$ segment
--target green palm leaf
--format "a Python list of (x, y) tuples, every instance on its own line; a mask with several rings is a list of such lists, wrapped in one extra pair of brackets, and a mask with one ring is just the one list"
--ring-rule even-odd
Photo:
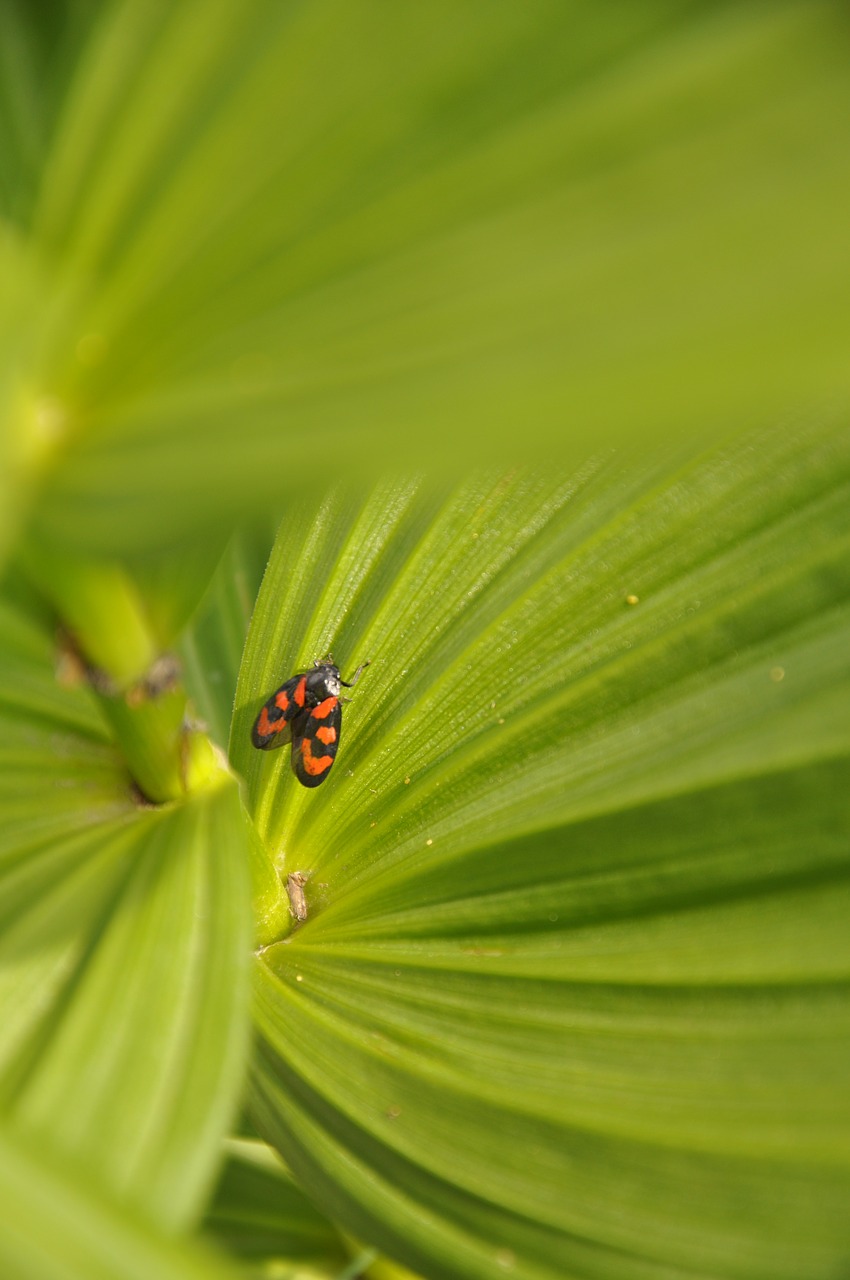
[[(652, 471), (608, 459), (570, 477), (471, 481), (446, 497), (416, 486), (381, 486), (364, 498), (331, 494), (310, 521), (298, 510), (284, 521), (259, 595), (240, 677), (231, 756), (247, 779), (257, 825), (280, 869), (307, 871), (308, 921), (257, 959), (253, 1116), (311, 1193), (351, 1231), (426, 1274), (554, 1276), (829, 1276), (849, 1245), (843, 1204), (850, 1189), (845, 1068), (850, 1022), (846, 917), (850, 902), (845, 775), (850, 747), (849, 452), (829, 431), (790, 439), (764, 438), (723, 454)], [(265, 755), (250, 748), (249, 723), (276, 683), (331, 648), (345, 673), (366, 656), (373, 662), (344, 711), (341, 756), (320, 793), (299, 789), (283, 751)]]

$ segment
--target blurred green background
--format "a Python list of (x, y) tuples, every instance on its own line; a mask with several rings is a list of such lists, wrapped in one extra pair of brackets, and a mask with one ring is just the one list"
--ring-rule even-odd
[(147, 549), (227, 514), (245, 514), (322, 476), (414, 465), (453, 467), (482, 457), (573, 460), (601, 444), (719, 437), (817, 409), (844, 412), (850, 385), (847, 361), (849, 26), (842, 4), (628, 0), (597, 5), (559, 0), (430, 0), (403, 7), (365, 0), (128, 2), (3, 0), (0, 159), (6, 537), (25, 514), (49, 541), (100, 550)]

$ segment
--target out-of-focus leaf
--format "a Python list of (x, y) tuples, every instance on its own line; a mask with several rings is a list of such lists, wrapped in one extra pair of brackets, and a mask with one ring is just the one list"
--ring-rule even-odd
[(54, 680), (49, 645), (36, 627), (6, 604), (0, 612), (0, 776), (0, 1021), (4, 1029), (0, 1054), (0, 1103), (15, 1125), (66, 1151), (115, 1192), (167, 1226), (183, 1225), (197, 1213), (217, 1166), (220, 1143), (238, 1099), (246, 1044), (246, 960), (249, 938), (246, 832), (234, 779), (161, 811), (135, 808), (127, 775), (104, 740), (100, 719), (83, 689), (61, 689)]
[[(133, 827), (93, 848), (96, 856), (111, 865), (115, 894), (88, 937), (87, 948), (53, 994), (48, 1018), (9, 1066), (13, 1110), (20, 1123), (86, 1159), (124, 1196), (146, 1206), (154, 1217), (170, 1225), (183, 1223), (197, 1212), (216, 1168), (217, 1147), (238, 1096), (245, 1045), (244, 957), (249, 942), (245, 840), (235, 787), (231, 786), (162, 814), (145, 814)], [(44, 899), (5, 938), (18, 957), (35, 951), (45, 905)], [(62, 894), (62, 882), (44, 892), (46, 901)], [(77, 849), (78, 866), (87, 851)]]
[(228, 532), (225, 527), (209, 545), (186, 544), (157, 566), (152, 557), (136, 558), (129, 564), (106, 558), (67, 555), (32, 538), (26, 540), (9, 576), (13, 598), (16, 586), (38, 591), (61, 621), (66, 644), (89, 673), (104, 714), (133, 779), (146, 799), (160, 804), (180, 798), (202, 784), (202, 777), (220, 772), (221, 762), (188, 706), (180, 662), (173, 650), (177, 637), (208, 588)]
[(0, 1133), (0, 1270), (6, 1280), (156, 1280), (234, 1280), (238, 1274), (209, 1250), (185, 1245), (155, 1233), (151, 1226), (114, 1201), (80, 1175), (79, 1169), (49, 1159), (44, 1149)]
[(347, 1264), (349, 1257), (337, 1230), (306, 1198), (293, 1181), (278, 1157), (263, 1142), (235, 1138), (227, 1143), (228, 1158), (203, 1225), (229, 1252), (254, 1265), (258, 1274), (269, 1275), (268, 1263), (275, 1261), (274, 1275), (286, 1276), (285, 1267), (289, 1267), (294, 1277), (303, 1275), (305, 1267), (333, 1280)]
[(171, 648), (177, 645), (187, 625), (206, 595), (226, 549), (230, 531), (224, 523), (216, 535), (211, 532), (202, 540), (191, 541), (171, 548), (167, 554), (130, 558), (129, 569), (145, 601), (154, 631), (162, 648)]
[[(377, 490), (361, 506), (331, 495), (311, 523), (298, 511), (284, 522), (256, 607), (239, 688), (231, 756), (247, 777), (259, 828), (281, 868), (307, 871), (308, 921), (257, 959), (253, 1116), (312, 1196), (352, 1233), (429, 1276), (616, 1277), (834, 1278), (849, 1257), (850, 1119), (845, 1073), (850, 1040), (850, 870), (846, 776), (850, 755), (850, 455), (845, 434), (827, 430), (756, 439), (722, 453), (653, 470), (611, 457), (572, 475), (470, 482), (441, 503), (423, 490)], [(343, 714), (342, 745), (333, 773), (318, 792), (299, 788), (283, 752), (254, 753), (247, 730), (270, 686), (330, 647), (346, 673), (364, 656), (373, 660)]]
[(847, 20), (831, 3), (695, 3), (690, 0), (621, 0), (614, 7), (536, 0), (521, 5), (435, 0), (414, 9), (362, 0), (333, 0), (306, 6), (272, 0), (126, 0), (103, 7), (77, 64), (45, 162), (30, 246), (47, 270), (51, 289), (35, 323), (38, 338), (18, 378), (53, 412), (55, 454), (35, 520), (50, 544), (112, 551), (167, 546), (179, 535), (389, 456), (400, 466), (545, 450), (577, 457), (593, 442), (734, 430), (826, 396), (848, 404), (846, 298), (850, 268), (844, 213), (850, 199), (843, 121), (850, 105)]
[[(240, 663), (253, 603), (267, 557), (271, 539), (243, 532), (233, 539), (217, 570), (204, 601), (181, 641), (180, 651), (193, 710), (221, 748), (227, 744)], [(263, 945), (279, 937), (287, 929), (290, 918), (289, 902), (277, 871), (247, 814), (245, 824), (252, 875), (256, 943)]]
[(0, 216), (25, 227), (28, 222), (42, 178), (50, 141), (68, 84), (99, 6), (99, 0), (40, 0), (36, 5), (24, 0), (5, 0), (0, 9)]
[(382, 1257), (371, 1258), (363, 1269), (366, 1276), (371, 1280), (418, 1280), (418, 1276), (407, 1268)]
[(206, 594), (180, 643), (186, 686), (198, 713), (216, 742), (226, 748), (228, 742), (239, 669), (250, 617), (273, 537), (263, 537), (241, 532), (232, 539), (213, 577)]
[(56, 434), (62, 431), (63, 409), (33, 387), (34, 339), (30, 337), (37, 327), (40, 310), (46, 306), (49, 290), (19, 234), (0, 222), (0, 422), (0, 567), (4, 564), (27, 511), (33, 489), (54, 446)]
[(123, 565), (111, 559), (104, 560), (67, 556), (55, 549), (29, 547), (25, 557), (26, 569), (73, 637), (88, 663), (102, 669), (123, 690), (132, 682), (143, 677), (158, 656), (158, 649), (139, 590)]
[(0, 7), (0, 565), (26, 512), (33, 490), (67, 427), (65, 406), (45, 392), (39, 369), (50, 316), (55, 306), (56, 276), (41, 258), (41, 251), (31, 234), (31, 217), (44, 176), (46, 158), (67, 89), (92, 26), (100, 0), (40, 0), (36, 5), (24, 0), (6, 0)]

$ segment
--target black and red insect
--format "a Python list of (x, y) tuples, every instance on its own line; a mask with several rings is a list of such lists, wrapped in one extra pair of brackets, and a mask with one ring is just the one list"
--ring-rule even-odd
[(339, 669), (331, 662), (316, 662), (313, 669), (293, 675), (267, 700), (253, 726), (252, 741), (256, 748), (266, 751), (292, 742), (291, 765), (296, 777), (306, 787), (317, 787), (329, 774), (339, 746), (343, 703), (351, 700), (341, 696), (341, 686), (352, 688), (368, 662), (358, 667), (350, 683), (342, 680)]

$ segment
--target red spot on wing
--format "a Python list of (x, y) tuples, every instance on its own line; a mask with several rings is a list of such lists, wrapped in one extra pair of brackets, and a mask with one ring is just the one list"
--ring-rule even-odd
[(264, 705), (256, 726), (256, 731), (260, 736), (265, 737), (279, 732), (285, 728), (287, 723), (283, 717), (273, 721), (268, 717), (268, 709)]
[(328, 697), (315, 707), (311, 713), (311, 718), (318, 719), (324, 719), (328, 717), (337, 705), (338, 701), (337, 697), (332, 695)]
[(275, 703), (280, 710), (284, 712), (289, 708), (289, 698), (287, 692), (284, 690), (280, 690), (275, 696)]
[(293, 696), (294, 701), (299, 708), (303, 707), (305, 702), (306, 680), (306, 675), (303, 675), (299, 681), (294, 691)]
[(322, 743), (327, 745), (336, 741), (337, 737), (337, 733), (335, 728), (331, 726), (322, 725), (317, 728), (315, 735)]
[(301, 762), (306, 773), (312, 776), (316, 776), (326, 771), (333, 763), (334, 756), (328, 755), (319, 757), (313, 756), (310, 738), (304, 738), (301, 749)]

